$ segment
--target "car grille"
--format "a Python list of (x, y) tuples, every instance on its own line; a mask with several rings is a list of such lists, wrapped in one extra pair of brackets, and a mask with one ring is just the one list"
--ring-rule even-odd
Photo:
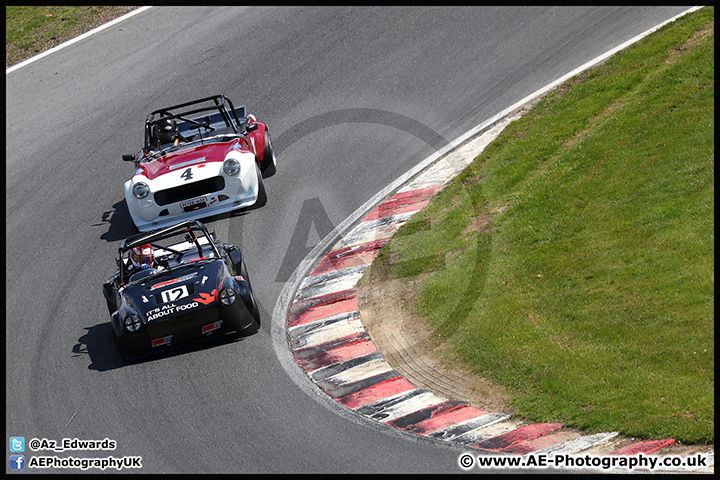
[(225, 187), (225, 179), (221, 176), (217, 176), (211, 178), (187, 184), (156, 192), (154, 196), (155, 201), (158, 205), (163, 206), (172, 203), (174, 203), (223, 190)]
[(198, 329), (198, 334), (201, 327), (219, 319), (219, 311), (217, 307), (209, 307), (188, 314), (167, 319), (159, 320), (149, 323), (147, 327), (147, 333), (152, 338), (159, 338), (180, 333), (189, 330)]

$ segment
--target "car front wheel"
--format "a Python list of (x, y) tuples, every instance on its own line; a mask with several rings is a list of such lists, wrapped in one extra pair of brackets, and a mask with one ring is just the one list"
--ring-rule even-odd
[(276, 172), (276, 157), (268, 129), (266, 127), (265, 134), (265, 143), (263, 159), (260, 166), (263, 178), (267, 178), (273, 176)]

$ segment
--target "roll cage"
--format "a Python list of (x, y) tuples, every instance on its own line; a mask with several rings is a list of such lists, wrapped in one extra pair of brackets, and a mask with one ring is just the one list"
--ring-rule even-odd
[[(220, 258), (221, 255), (214, 240), (214, 236), (210, 234), (204, 225), (198, 221), (186, 221), (175, 225), (148, 233), (135, 235), (123, 241), (118, 248), (118, 257), (117, 261), (119, 269), (118, 276), (118, 283), (122, 285), (127, 282), (129, 277), (123, 259), (126, 253), (136, 246), (150, 244), (156, 249), (181, 257), (188, 254), (188, 249), (178, 250), (171, 248), (177, 243), (166, 244), (160, 243), (165, 240), (183, 235), (185, 242), (189, 242), (189, 250), (194, 246), (197, 250), (197, 259), (203, 259), (208, 251), (208, 246), (215, 258)], [(207, 241), (201, 242), (204, 237)]]
[(157, 147), (152, 143), (156, 137), (156, 126), (160, 119), (177, 119), (180, 134), (184, 136), (191, 136), (190, 130), (204, 128), (208, 131), (217, 131), (217, 134), (234, 135), (243, 134), (253, 129), (248, 129), (248, 119), (245, 115), (245, 107), (241, 106), (236, 109), (231, 100), (223, 95), (215, 95), (208, 97), (156, 110), (148, 115), (145, 122), (145, 138), (143, 151), (148, 151)]

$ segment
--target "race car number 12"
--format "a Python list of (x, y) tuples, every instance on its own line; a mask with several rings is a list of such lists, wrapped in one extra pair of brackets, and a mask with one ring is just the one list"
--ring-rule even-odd
[(178, 287), (167, 290), (161, 292), (161, 296), (164, 303), (172, 302), (189, 295), (186, 284)]

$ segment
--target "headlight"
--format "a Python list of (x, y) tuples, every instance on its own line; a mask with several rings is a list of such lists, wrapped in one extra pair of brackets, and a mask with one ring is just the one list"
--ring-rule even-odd
[(239, 173), (240, 169), (240, 164), (238, 160), (231, 158), (224, 160), (223, 168), (224, 172), (229, 176), (235, 177)]
[(132, 192), (135, 197), (139, 199), (145, 198), (148, 194), (150, 190), (147, 184), (143, 182), (137, 182), (132, 188)]
[(141, 325), (141, 320), (139, 316), (132, 314), (125, 318), (124, 324), (128, 331), (133, 332), (137, 331)]
[(236, 298), (236, 292), (231, 288), (226, 288), (220, 291), (219, 297), (222, 304), (228, 306), (234, 303)]

